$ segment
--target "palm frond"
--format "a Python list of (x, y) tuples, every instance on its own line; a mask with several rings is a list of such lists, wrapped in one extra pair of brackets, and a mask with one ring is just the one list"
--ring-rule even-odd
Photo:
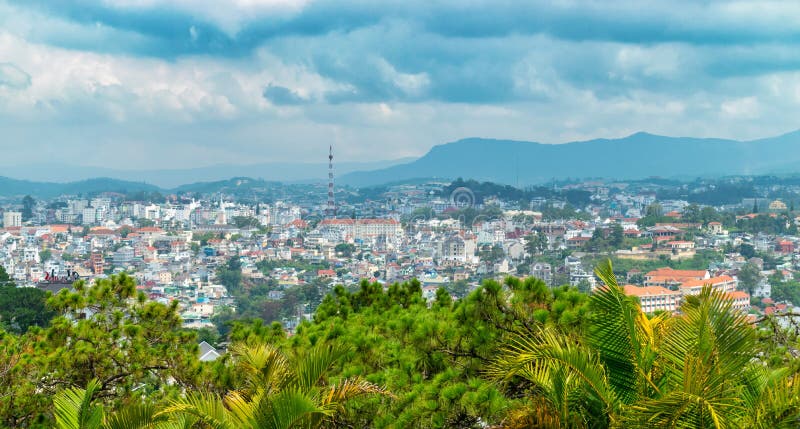
[(263, 389), (247, 397), (236, 391), (230, 392), (224, 399), (224, 403), (229, 411), (229, 419), (236, 421), (238, 425), (243, 427), (247, 426), (256, 427), (256, 416), (260, 410), (258, 408), (261, 403), (262, 398), (265, 394)]
[(636, 400), (640, 389), (640, 376), (649, 371), (649, 367), (644, 369), (642, 364), (650, 360), (645, 360), (642, 351), (643, 343), (651, 342), (652, 330), (647, 319), (642, 312), (638, 304), (626, 296), (618, 284), (612, 268), (610, 260), (606, 260), (594, 271), (606, 286), (594, 292), (590, 300), (591, 318), (592, 323), (588, 335), (589, 344), (598, 351), (600, 359), (606, 367), (609, 383), (623, 403), (630, 404)]
[(323, 406), (329, 406), (334, 405), (340, 410), (344, 403), (359, 396), (370, 395), (382, 395), (392, 397), (395, 396), (383, 387), (374, 384), (360, 378), (353, 378), (342, 381), (339, 385), (332, 385), (329, 389), (327, 394), (323, 397), (321, 402)]
[(344, 355), (347, 349), (341, 346), (328, 344), (315, 346), (296, 363), (295, 373), (297, 386), (303, 391), (307, 391), (318, 384), (324, 375), (331, 367), (334, 363)]
[(285, 355), (276, 347), (266, 343), (254, 344), (239, 344), (232, 347), (231, 352), (236, 359), (236, 364), (245, 377), (249, 390), (253, 392), (261, 388), (268, 392), (280, 390), (289, 382), (292, 373), (289, 362)]
[[(574, 387), (573, 383), (580, 383), (585, 394), (600, 401), (607, 412), (617, 407), (618, 400), (614, 391), (610, 389), (606, 373), (597, 353), (559, 332), (555, 332), (552, 328), (543, 328), (536, 337), (520, 336), (511, 339), (508, 346), (501, 351), (500, 355), (489, 367), (486, 372), (488, 376), (500, 381), (506, 381), (516, 376), (522, 377), (546, 392), (554, 408), (559, 409), (570, 408), (569, 404), (562, 403), (564, 397), (559, 391), (568, 391)], [(570, 388), (556, 389), (556, 382)], [(556, 380), (557, 376), (563, 380)]]
[(57, 427), (60, 429), (91, 429), (102, 427), (104, 412), (102, 406), (97, 405), (93, 406), (92, 401), (94, 394), (102, 388), (98, 380), (93, 379), (87, 384), (86, 389), (74, 388), (67, 389), (56, 394), (53, 400), (54, 404), (54, 413)]
[(224, 403), (217, 395), (206, 393), (192, 393), (181, 399), (175, 401), (163, 410), (156, 414), (158, 416), (165, 415), (181, 417), (182, 416), (188, 416), (195, 419), (206, 427), (214, 429), (234, 429), (245, 428), (236, 417), (232, 415), (224, 405)]
[(185, 429), (190, 427), (193, 421), (188, 421), (184, 416), (172, 418), (165, 414), (159, 414), (155, 406), (151, 404), (137, 404), (125, 406), (111, 415), (107, 415), (103, 427), (105, 429)]
[(696, 357), (708, 368), (712, 377), (708, 380), (721, 382), (739, 377), (754, 356), (755, 332), (748, 322), (746, 315), (734, 310), (731, 301), (723, 293), (713, 290), (707, 285), (697, 297), (689, 297), (681, 308), (682, 316), (677, 318), (671, 323), (670, 334), (664, 338), (662, 353), (671, 368), (671, 376), (679, 378), (673, 383), (682, 384), (680, 378), (687, 357)]
[(739, 426), (757, 429), (771, 429), (796, 428), (800, 426), (800, 383), (798, 383), (797, 374), (789, 375), (785, 369), (772, 372), (764, 380), (763, 388), (758, 396), (750, 398), (746, 406), (748, 413)]
[(331, 415), (331, 411), (319, 406), (316, 400), (307, 394), (297, 389), (287, 389), (274, 395), (263, 398), (259, 414), (256, 418), (258, 428), (269, 429), (286, 429), (303, 426), (314, 427), (325, 418)]

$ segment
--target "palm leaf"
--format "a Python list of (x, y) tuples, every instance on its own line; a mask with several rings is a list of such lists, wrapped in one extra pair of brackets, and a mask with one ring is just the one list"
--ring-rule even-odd
[(106, 416), (105, 424), (103, 425), (104, 429), (181, 429), (191, 427), (193, 420), (183, 417), (178, 417), (170, 419), (168, 415), (158, 413), (154, 405), (150, 404), (138, 404), (136, 405), (128, 405), (111, 415)]
[(323, 376), (337, 360), (341, 358), (345, 353), (347, 349), (343, 347), (334, 345), (320, 345), (313, 348), (298, 361), (295, 368), (296, 382), (298, 387), (304, 391), (308, 391), (319, 383)]
[(56, 422), (56, 426), (60, 429), (89, 429), (100, 428), (102, 424), (104, 412), (102, 406), (92, 406), (91, 402), (95, 393), (100, 390), (101, 386), (98, 381), (93, 379), (87, 385), (86, 389), (74, 388), (67, 389), (56, 394), (54, 398), (54, 413)]
[(329, 408), (333, 407), (338, 411), (342, 411), (345, 402), (357, 397), (374, 394), (395, 397), (389, 391), (382, 387), (369, 382), (360, 378), (345, 379), (340, 384), (331, 386), (321, 402), (324, 407)]
[(332, 412), (321, 407), (315, 399), (302, 391), (295, 389), (287, 389), (272, 396), (264, 398), (264, 405), (260, 407), (261, 413), (257, 416), (258, 428), (269, 429), (287, 429), (298, 426), (314, 427), (326, 417), (330, 416)]
[(261, 343), (256, 345), (240, 344), (231, 348), (231, 352), (236, 359), (237, 368), (241, 369), (246, 381), (249, 391), (254, 392), (260, 389), (264, 389), (268, 392), (277, 391), (284, 387), (289, 382), (292, 373), (288, 359), (275, 347), (266, 343)]
[(637, 303), (626, 296), (618, 284), (609, 259), (602, 264), (596, 268), (596, 274), (605, 285), (593, 294), (590, 300), (591, 318), (591, 327), (588, 333), (589, 344), (597, 351), (606, 369), (610, 385), (623, 403), (630, 404), (637, 399), (641, 381), (640, 377), (650, 368), (642, 368), (642, 364), (649, 361), (643, 354), (643, 343), (651, 342), (652, 329)]
[(230, 413), (225, 407), (223, 402), (217, 395), (206, 393), (192, 393), (181, 399), (177, 400), (156, 415), (187, 416), (195, 419), (206, 427), (214, 429), (237, 429), (247, 427), (241, 425), (242, 422)]
[[(487, 375), (499, 381), (507, 381), (514, 377), (523, 377), (541, 390), (550, 403), (550, 407), (563, 417), (567, 415), (569, 410), (585, 407), (588, 402), (599, 401), (602, 409), (611, 414), (618, 406), (618, 400), (614, 391), (610, 389), (606, 373), (597, 353), (577, 342), (573, 339), (551, 328), (544, 328), (534, 337), (522, 335), (510, 339), (508, 346), (501, 351), (500, 356), (487, 368)], [(571, 392), (576, 390), (582, 392), (576, 398)]]

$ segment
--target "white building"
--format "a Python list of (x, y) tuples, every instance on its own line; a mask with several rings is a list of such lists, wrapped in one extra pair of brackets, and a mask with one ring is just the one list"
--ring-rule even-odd
[(22, 227), (22, 216), (20, 212), (6, 211), (3, 215), (3, 226), (7, 228), (10, 227)]
[(626, 295), (637, 297), (640, 303), (643, 312), (648, 313), (652, 313), (658, 311), (674, 312), (679, 307), (681, 299), (681, 293), (659, 286), (648, 286), (640, 287), (632, 285), (625, 285), (623, 289)]

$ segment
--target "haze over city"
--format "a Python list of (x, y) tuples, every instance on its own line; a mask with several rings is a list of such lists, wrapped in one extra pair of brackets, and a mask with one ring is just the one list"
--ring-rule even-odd
[(72, 165), (116, 167), (123, 169), (180, 168), (265, 162), (324, 162), (325, 147), (334, 143), (340, 162), (420, 157), (435, 145), (473, 136), (555, 143), (596, 138), (619, 138), (641, 131), (670, 136), (717, 137), (745, 140), (778, 135), (800, 128), (796, 113), (800, 103), (800, 5), (792, 2), (670, 1), (575, 2), (451, 1), (442, 2), (406, 1), (375, 2), (337, 1), (239, 0), (220, 5), (214, 1), (113, 0), (65, 2), (0, 0), (0, 126), (3, 130), (1, 165), (38, 163), (53, 159)]

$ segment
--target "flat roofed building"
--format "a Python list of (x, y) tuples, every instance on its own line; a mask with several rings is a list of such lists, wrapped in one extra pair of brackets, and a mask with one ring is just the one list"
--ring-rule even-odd
[(677, 310), (680, 304), (681, 293), (677, 291), (673, 291), (660, 286), (647, 286), (643, 287), (631, 285), (626, 285), (622, 287), (626, 295), (638, 297), (643, 312), (648, 313), (652, 313), (658, 311), (664, 311), (673, 312)]
[(7, 228), (14, 227), (22, 227), (22, 217), (21, 212), (9, 211), (3, 212), (3, 227)]
[(732, 291), (725, 295), (733, 301), (732, 305), (733, 309), (740, 311), (745, 312), (749, 311), (751, 307), (750, 299), (750, 295), (743, 291)]
[(710, 285), (713, 289), (721, 292), (730, 293), (734, 292), (736, 290), (737, 282), (734, 278), (726, 275), (700, 280), (692, 280), (685, 282), (680, 286), (680, 290), (683, 295), (699, 295), (705, 285)]
[(666, 267), (648, 272), (645, 276), (645, 286), (664, 286), (662, 287), (678, 286), (688, 281), (709, 279), (710, 276), (707, 270), (677, 270), (667, 267)]

